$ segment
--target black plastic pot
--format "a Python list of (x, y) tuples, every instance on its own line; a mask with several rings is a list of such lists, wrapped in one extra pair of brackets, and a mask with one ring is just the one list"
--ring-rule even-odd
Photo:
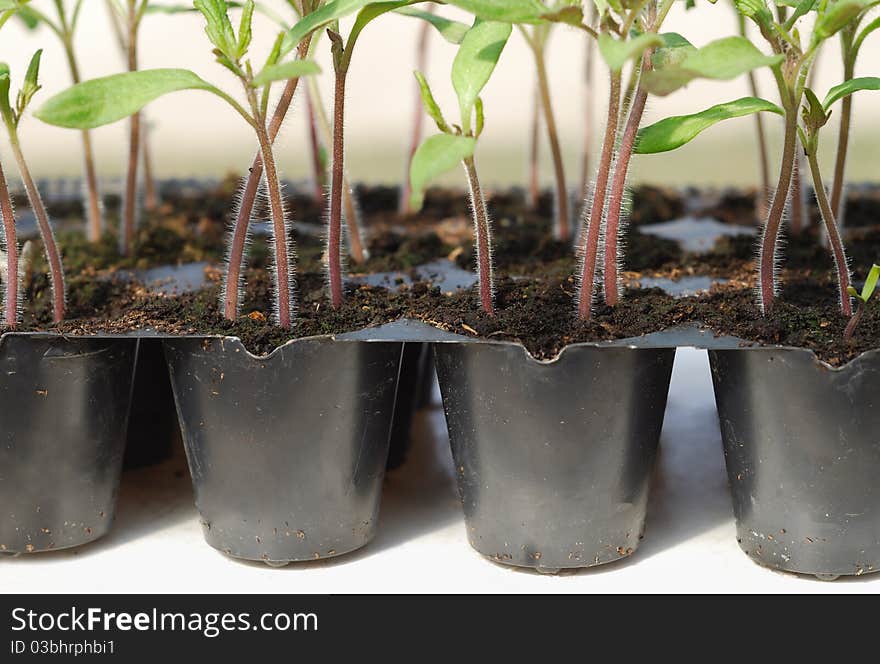
[(140, 338), (137, 342), (139, 347), (135, 372), (132, 405), (129, 421), (124, 462), (124, 468), (131, 469), (157, 464), (171, 457), (174, 445), (180, 438), (179, 430), (173, 395), (161, 339)]
[(46, 335), (8, 334), (0, 339), (0, 517), (0, 553), (13, 554), (55, 550), (81, 545), (102, 537), (109, 529), (115, 512), (115, 500), (119, 486), (137, 343), (131, 339), (86, 337), (74, 338)]
[(709, 354), (740, 547), (757, 563), (777, 569), (815, 575), (825, 579), (878, 571), (880, 564), (880, 351), (867, 352), (839, 369), (819, 362), (810, 350), (778, 348), (747, 348), (738, 350), (709, 350)]
[(290, 342), (263, 358), (249, 354), (239, 340), (228, 338), (179, 338), (164, 341), (179, 418), (205, 537), (209, 544), (230, 556), (277, 565), (340, 555), (364, 546), (374, 535), (387, 456), (403, 344), (311, 338)]
[(436, 362), (469, 539), (474, 549), (498, 562), (550, 572), (612, 562), (630, 555), (638, 547), (644, 527), (649, 484), (660, 435), (675, 353), (675, 349), (642, 349), (582, 344), (569, 346), (553, 362), (537, 362), (520, 344), (480, 343), (435, 343)]

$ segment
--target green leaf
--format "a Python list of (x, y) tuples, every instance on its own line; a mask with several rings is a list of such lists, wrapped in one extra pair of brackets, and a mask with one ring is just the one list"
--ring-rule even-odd
[(662, 37), (655, 33), (645, 33), (627, 40), (616, 39), (605, 33), (601, 33), (598, 39), (598, 47), (601, 54), (606, 63), (612, 71), (619, 72), (629, 60), (640, 58), (645, 51), (651, 48), (663, 46), (664, 42)]
[(783, 115), (783, 110), (773, 103), (763, 99), (752, 97), (746, 97), (733, 101), (717, 105), (695, 114), (667, 118), (640, 130), (637, 139), (634, 152), (640, 154), (650, 154), (671, 151), (687, 143), (704, 130), (723, 120), (739, 117), (759, 112), (770, 112)]
[(748, 18), (760, 26), (770, 26), (773, 22), (773, 16), (764, 0), (734, 0), (735, 7), (739, 13)]
[(194, 0), (194, 7), (201, 12), (206, 22), (205, 31), (211, 43), (224, 55), (232, 60), (236, 59), (237, 42), (232, 25), (229, 19), (225, 0)]
[(460, 44), (469, 28), (466, 24), (445, 18), (434, 13), (429, 12), (413, 7), (406, 6), (394, 10), (399, 14), (426, 21), (434, 27), (447, 42), (458, 45)]
[(862, 290), (861, 298), (866, 304), (872, 296), (876, 288), (878, 281), (880, 278), (880, 265), (874, 264), (871, 269)]
[(654, 71), (646, 72), (642, 80), (642, 85), (652, 94), (664, 96), (686, 85), (691, 81), (698, 78), (721, 80), (730, 80), (752, 70), (765, 66), (775, 66), (783, 60), (783, 55), (766, 56), (745, 38), (737, 36), (732, 36), (714, 41), (682, 58), (677, 65), (671, 65)]
[(40, 49), (33, 55), (28, 67), (23, 84), (18, 93), (16, 108), (17, 116), (21, 117), (35, 94), (39, 91), (40, 87), (38, 80), (40, 68), (41, 58), (43, 51)]
[(315, 75), (321, 72), (320, 66), (312, 60), (307, 60), (295, 59), (284, 63), (270, 65), (266, 67), (254, 78), (253, 83), (254, 87), (259, 87), (277, 81), (284, 81), (309, 75)]
[(434, 121), (441, 132), (448, 133), (452, 132), (448, 124), (443, 117), (442, 112), (434, 97), (426, 78), (417, 70), (414, 74), (418, 83), (424, 108), (428, 114)]
[(873, 0), (838, 0), (830, 4), (828, 8), (817, 20), (813, 32), (813, 41), (821, 42), (837, 33), (853, 20), (864, 10), (873, 5)]
[(849, 80), (830, 89), (822, 103), (823, 108), (827, 111), (831, 105), (842, 98), (852, 94), (858, 91), (869, 90), (880, 90), (880, 78), (876, 77), (857, 77)]
[(35, 112), (36, 117), (48, 124), (69, 128), (89, 129), (112, 123), (130, 116), (139, 111), (150, 102), (166, 94), (183, 90), (200, 90), (215, 91), (214, 87), (189, 70), (179, 69), (153, 69), (118, 74), (82, 82), (52, 97)]
[(681, 35), (676, 33), (667, 33), (659, 35), (663, 40), (663, 46), (656, 49), (652, 57), (652, 69), (657, 70), (666, 69), (676, 67), (688, 56), (698, 50), (688, 40)]
[(426, 139), (420, 146), (413, 157), (411, 165), (410, 175), (412, 194), (411, 202), (414, 209), (421, 209), (424, 198), (424, 190), (431, 181), (440, 175), (453, 169), (464, 159), (473, 155), (477, 143), (474, 138), (457, 135), (443, 134), (437, 134)]
[(463, 9), (482, 21), (488, 21), (510, 23), (540, 23), (552, 10), (537, 0), (444, 0), (449, 4)]
[(508, 23), (501, 23), (477, 19), (462, 41), (452, 65), (452, 83), (458, 97), (463, 130), (467, 134), (470, 129), (473, 109), (477, 99), (492, 75), (512, 31), (512, 26)]
[(255, 5), (253, 0), (246, 0), (240, 22), (239, 29), (237, 47), (238, 58), (244, 57), (248, 50), (252, 40), (252, 22)]

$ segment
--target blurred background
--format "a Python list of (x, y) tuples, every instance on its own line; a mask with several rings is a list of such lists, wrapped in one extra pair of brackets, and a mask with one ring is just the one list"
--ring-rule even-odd
[[(414, 57), (421, 21), (391, 13), (367, 27), (357, 47), (348, 82), (347, 165), (352, 182), (397, 183), (403, 175), (406, 150), (415, 102)], [(155, 168), (159, 176), (217, 176), (244, 171), (256, 147), (251, 129), (221, 101), (203, 92), (181, 92), (159, 100), (147, 109)], [(494, 77), (485, 92), (486, 130), (478, 151), (482, 179), (491, 187), (524, 183), (533, 109), (534, 65), (522, 36), (514, 31)], [(752, 185), (758, 180), (758, 170), (753, 118), (741, 118), (712, 128), (684, 149), (663, 155), (636, 156), (633, 165), (634, 181), (670, 184)], [(547, 59), (570, 187), (579, 186), (581, 149), (588, 105), (592, 104), (593, 151), (597, 151), (607, 94), (607, 81), (600, 62), (594, 62), (596, 86), (588, 92), (584, 89), (586, 37), (574, 28), (557, 27), (551, 36)], [(197, 13), (149, 14), (142, 24), (139, 46), (141, 68), (185, 67), (240, 97), (238, 82), (214, 60)], [(34, 106), (70, 84), (68, 68), (58, 39), (44, 26), (31, 33), (15, 20), (0, 35), (0, 60), (10, 63), (15, 88), (19, 84), (31, 54), (43, 47), (42, 86)], [(50, 127), (29, 116), (21, 125), (22, 140), (34, 174), (41, 177), (79, 175), (81, 143), (77, 132)], [(123, 63), (103, 0), (85, 0), (75, 45), (84, 79), (123, 71)], [(649, 100), (645, 123), (673, 114), (687, 113), (750, 94), (745, 76), (732, 82), (696, 82), (669, 97)], [(663, 30), (680, 32), (696, 45), (736, 33), (737, 23), (731, 4), (722, 0), (686, 11), (683, 2), (671, 12)], [(880, 94), (864, 93), (856, 99), (849, 176), (850, 181), (876, 180), (873, 157), (880, 146), (876, 120), (880, 105)], [(295, 180), (310, 177), (306, 119), (302, 103), (295, 103), (276, 148), (283, 176)], [(431, 31), (427, 75), (442, 106), (451, 118), (456, 107), (449, 74), (456, 48)], [(94, 131), (99, 173), (111, 177), (121, 175), (127, 146), (125, 122)], [(821, 97), (829, 87), (841, 81), (841, 67), (836, 39), (821, 54), (816, 85)], [(279, 29), (269, 18), (257, 14), (251, 56), (262, 63)], [(856, 75), (877, 74), (880, 37), (873, 36), (863, 48)], [(325, 105), (331, 102), (329, 43), (324, 39), (318, 57), (325, 73), (319, 78)], [(780, 119), (766, 115), (773, 155), (779, 150)], [(761, 72), (759, 82), (761, 95), (777, 101), (769, 73)], [(292, 22), (292, 13), (284, 0), (263, 0), (264, 4)], [(545, 141), (542, 145), (542, 178), (549, 183), (551, 170)], [(830, 143), (820, 153), (829, 177), (834, 148)], [(436, 10), (446, 17), (467, 20), (463, 13), (445, 5)], [(33, 0), (34, 5), (52, 15), (51, 0)], [(451, 173), (445, 182), (462, 184), (459, 173)], [(833, 117), (826, 141), (837, 132)], [(0, 143), (3, 156), (9, 155), (5, 137)], [(343, 23), (343, 33), (351, 25), (351, 18)]]

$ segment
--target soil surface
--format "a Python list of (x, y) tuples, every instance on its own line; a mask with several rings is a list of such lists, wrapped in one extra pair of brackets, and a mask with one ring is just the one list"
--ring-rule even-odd
[[(68, 320), (51, 325), (49, 288), (42, 254), (36, 245), (24, 279), (23, 331), (50, 330), (68, 334), (123, 333), (146, 328), (169, 334), (217, 334), (239, 336), (252, 353), (265, 354), (291, 338), (345, 332), (410, 316), (458, 334), (521, 341), (536, 357), (551, 358), (569, 343), (629, 338), (683, 324), (702, 323), (716, 332), (758, 342), (811, 348), (826, 362), (837, 366), (880, 343), (880, 297), (871, 302), (851, 343), (841, 339), (847, 321), (839, 312), (830, 258), (813, 227), (799, 238), (788, 238), (778, 303), (768, 316), (760, 316), (754, 303), (754, 235), (722, 237), (709, 252), (687, 254), (677, 242), (643, 232), (646, 226), (690, 215), (696, 218), (712, 217), (742, 226), (754, 223), (753, 195), (749, 192), (695, 192), (643, 187), (634, 191), (623, 277), (628, 289), (620, 306), (609, 308), (597, 297), (590, 322), (576, 319), (576, 263), (570, 243), (552, 239), (552, 197), (544, 194), (536, 210), (529, 209), (520, 189), (496, 193), (487, 201), (493, 222), (496, 275), (496, 317), (481, 313), (472, 290), (445, 292), (418, 278), (412, 268), (445, 257), (469, 271), (474, 265), (468, 200), (459, 191), (429, 190), (424, 211), (402, 219), (396, 212), (397, 190), (389, 187), (360, 187), (357, 191), (370, 257), (364, 264), (348, 263), (349, 274), (400, 272), (396, 289), (350, 285), (343, 308), (332, 310), (325, 293), (322, 228), (325, 204), (296, 191), (289, 198), (297, 223), (294, 233), (298, 252), (298, 321), (292, 332), (273, 325), (270, 255), (264, 238), (256, 234), (249, 250), (241, 317), (227, 322), (219, 313), (224, 245), (235, 183), (232, 179), (195, 195), (166, 190), (160, 210), (147, 214), (139, 230), (134, 258), (119, 257), (112, 233), (96, 244), (87, 243), (75, 227), (81, 214), (71, 202), (49, 206), (54, 218), (61, 220), (59, 238), (68, 279)], [(851, 189), (848, 222), (857, 227), (847, 243), (857, 285), (872, 263), (880, 260), (880, 229), (867, 221), (880, 219), (880, 187)], [(205, 261), (206, 287), (198, 292), (158, 294), (124, 276), (127, 270)], [(653, 279), (676, 279), (701, 275), (720, 281), (709, 292), (677, 299), (659, 289), (639, 287)]]

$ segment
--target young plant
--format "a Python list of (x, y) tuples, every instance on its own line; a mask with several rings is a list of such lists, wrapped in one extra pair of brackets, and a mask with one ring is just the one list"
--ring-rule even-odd
[[(754, 58), (755, 66), (769, 66), (776, 82), (781, 101), (781, 108), (765, 100), (749, 98), (715, 106), (700, 113), (662, 120), (641, 132), (636, 151), (644, 153), (659, 152), (674, 149), (687, 142), (708, 127), (724, 119), (762, 111), (776, 112), (784, 117), (784, 132), (781, 162), (777, 186), (766, 215), (758, 260), (758, 302), (761, 313), (772, 312), (777, 290), (776, 270), (781, 226), (794, 174), (797, 155), (799, 112), (816, 54), (823, 43), (843, 29), (873, 3), (865, 0), (842, 0), (832, 3), (803, 0), (783, 23), (777, 20), (765, 0), (735, 0), (736, 7), (745, 17), (755, 23), (775, 55), (765, 57), (752, 44), (745, 43), (758, 54)], [(667, 81), (660, 79), (654, 83), (671, 91), (709, 70), (720, 70), (743, 62), (729, 57), (725, 62), (711, 63), (695, 66), (688, 57), (671, 69)], [(806, 40), (802, 40), (798, 24), (800, 19), (811, 12), (816, 14), (813, 27)], [(825, 190), (820, 185), (817, 192), (821, 197)], [(839, 274), (846, 265), (838, 265)]]
[(299, 60), (280, 62), (281, 35), (277, 40), (263, 67), (256, 74), (248, 56), (251, 40), (251, 25), (255, 6), (252, 0), (244, 3), (238, 30), (234, 29), (229, 17), (227, 3), (223, 0), (195, 0), (194, 5), (202, 14), (206, 23), (206, 33), (214, 49), (217, 61), (240, 81), (247, 101), (247, 109), (227, 93), (205, 81), (187, 69), (160, 69), (137, 71), (87, 81), (71, 88), (50, 99), (36, 114), (48, 124), (74, 128), (93, 128), (117, 121), (138, 112), (147, 104), (163, 95), (182, 90), (204, 90), (226, 101), (253, 129), (260, 151), (272, 223), (271, 241), (274, 257), (275, 295), (275, 320), (282, 327), (289, 330), (294, 318), (293, 252), (290, 243), (290, 234), (269, 134), (269, 122), (267, 117), (268, 97), (272, 83), (319, 72), (315, 62)]
[[(383, 14), (418, 3), (414, 0), (406, 0), (395, 2), (366, 2), (355, 0), (334, 0), (301, 19), (287, 35), (287, 43), (298, 43), (317, 30), (325, 29), (331, 43), (331, 51), (335, 77), (334, 86), (333, 132), (331, 154), (331, 180), (327, 248), (329, 293), (331, 305), (335, 310), (342, 306), (343, 299), (342, 255), (341, 257), (343, 207), (344, 191), (346, 187), (344, 171), (344, 146), (345, 96), (347, 77), (356, 45), (361, 34), (368, 24)], [(347, 38), (339, 33), (339, 19), (356, 11), (357, 15)], [(354, 242), (360, 240), (352, 234), (350, 240)]]
[[(74, 38), (83, 6), (83, 0), (76, 0), (71, 8), (66, 7), (63, 0), (54, 0), (55, 14), (54, 18), (43, 12), (35, 6), (30, 4), (20, 10), (19, 15), (28, 27), (36, 27), (41, 24), (49, 28), (62, 44), (73, 84), (81, 82), (80, 70), (74, 47)], [(82, 131), (81, 136), (82, 140), (84, 164), (84, 174), (86, 189), (86, 229), (88, 240), (95, 242), (99, 240), (104, 228), (102, 200), (99, 189), (90, 131)]]
[(869, 273), (861, 293), (851, 286), (849, 288), (847, 293), (857, 300), (858, 306), (856, 311), (849, 322), (844, 332), (844, 339), (849, 342), (852, 338), (855, 330), (862, 318), (867, 305), (875, 290), (880, 276), (880, 265), (874, 264)]
[(474, 158), (477, 141), (484, 128), (484, 115), (480, 93), (489, 81), (512, 31), (511, 24), (477, 19), (462, 41), (452, 66), (452, 83), (458, 99), (461, 124), (450, 125), (445, 119), (424, 76), (416, 72), (425, 109), (436, 124), (441, 133), (427, 138), (416, 152), (412, 161), (411, 171), (412, 203), (414, 208), (421, 209), (425, 186), (436, 177), (461, 163), (466, 175), (470, 192), (475, 233), (479, 300), (485, 314), (494, 315), (490, 223)]
[[(65, 316), (65, 283), (61, 258), (45, 206), (29, 169), (22, 150), (18, 131), (23, 115), (40, 87), (38, 80), (42, 51), (38, 50), (32, 58), (14, 105), (10, 102), (10, 71), (8, 65), (0, 64), (0, 112), (29, 202), (36, 219), (48, 262), (52, 296), (53, 321), (60, 322)], [(4, 317), (7, 325), (14, 328), (17, 318), (19, 293), (17, 244), (14, 219), (5, 179), (0, 174), (0, 211), (3, 215), (7, 252), (7, 291)]]

